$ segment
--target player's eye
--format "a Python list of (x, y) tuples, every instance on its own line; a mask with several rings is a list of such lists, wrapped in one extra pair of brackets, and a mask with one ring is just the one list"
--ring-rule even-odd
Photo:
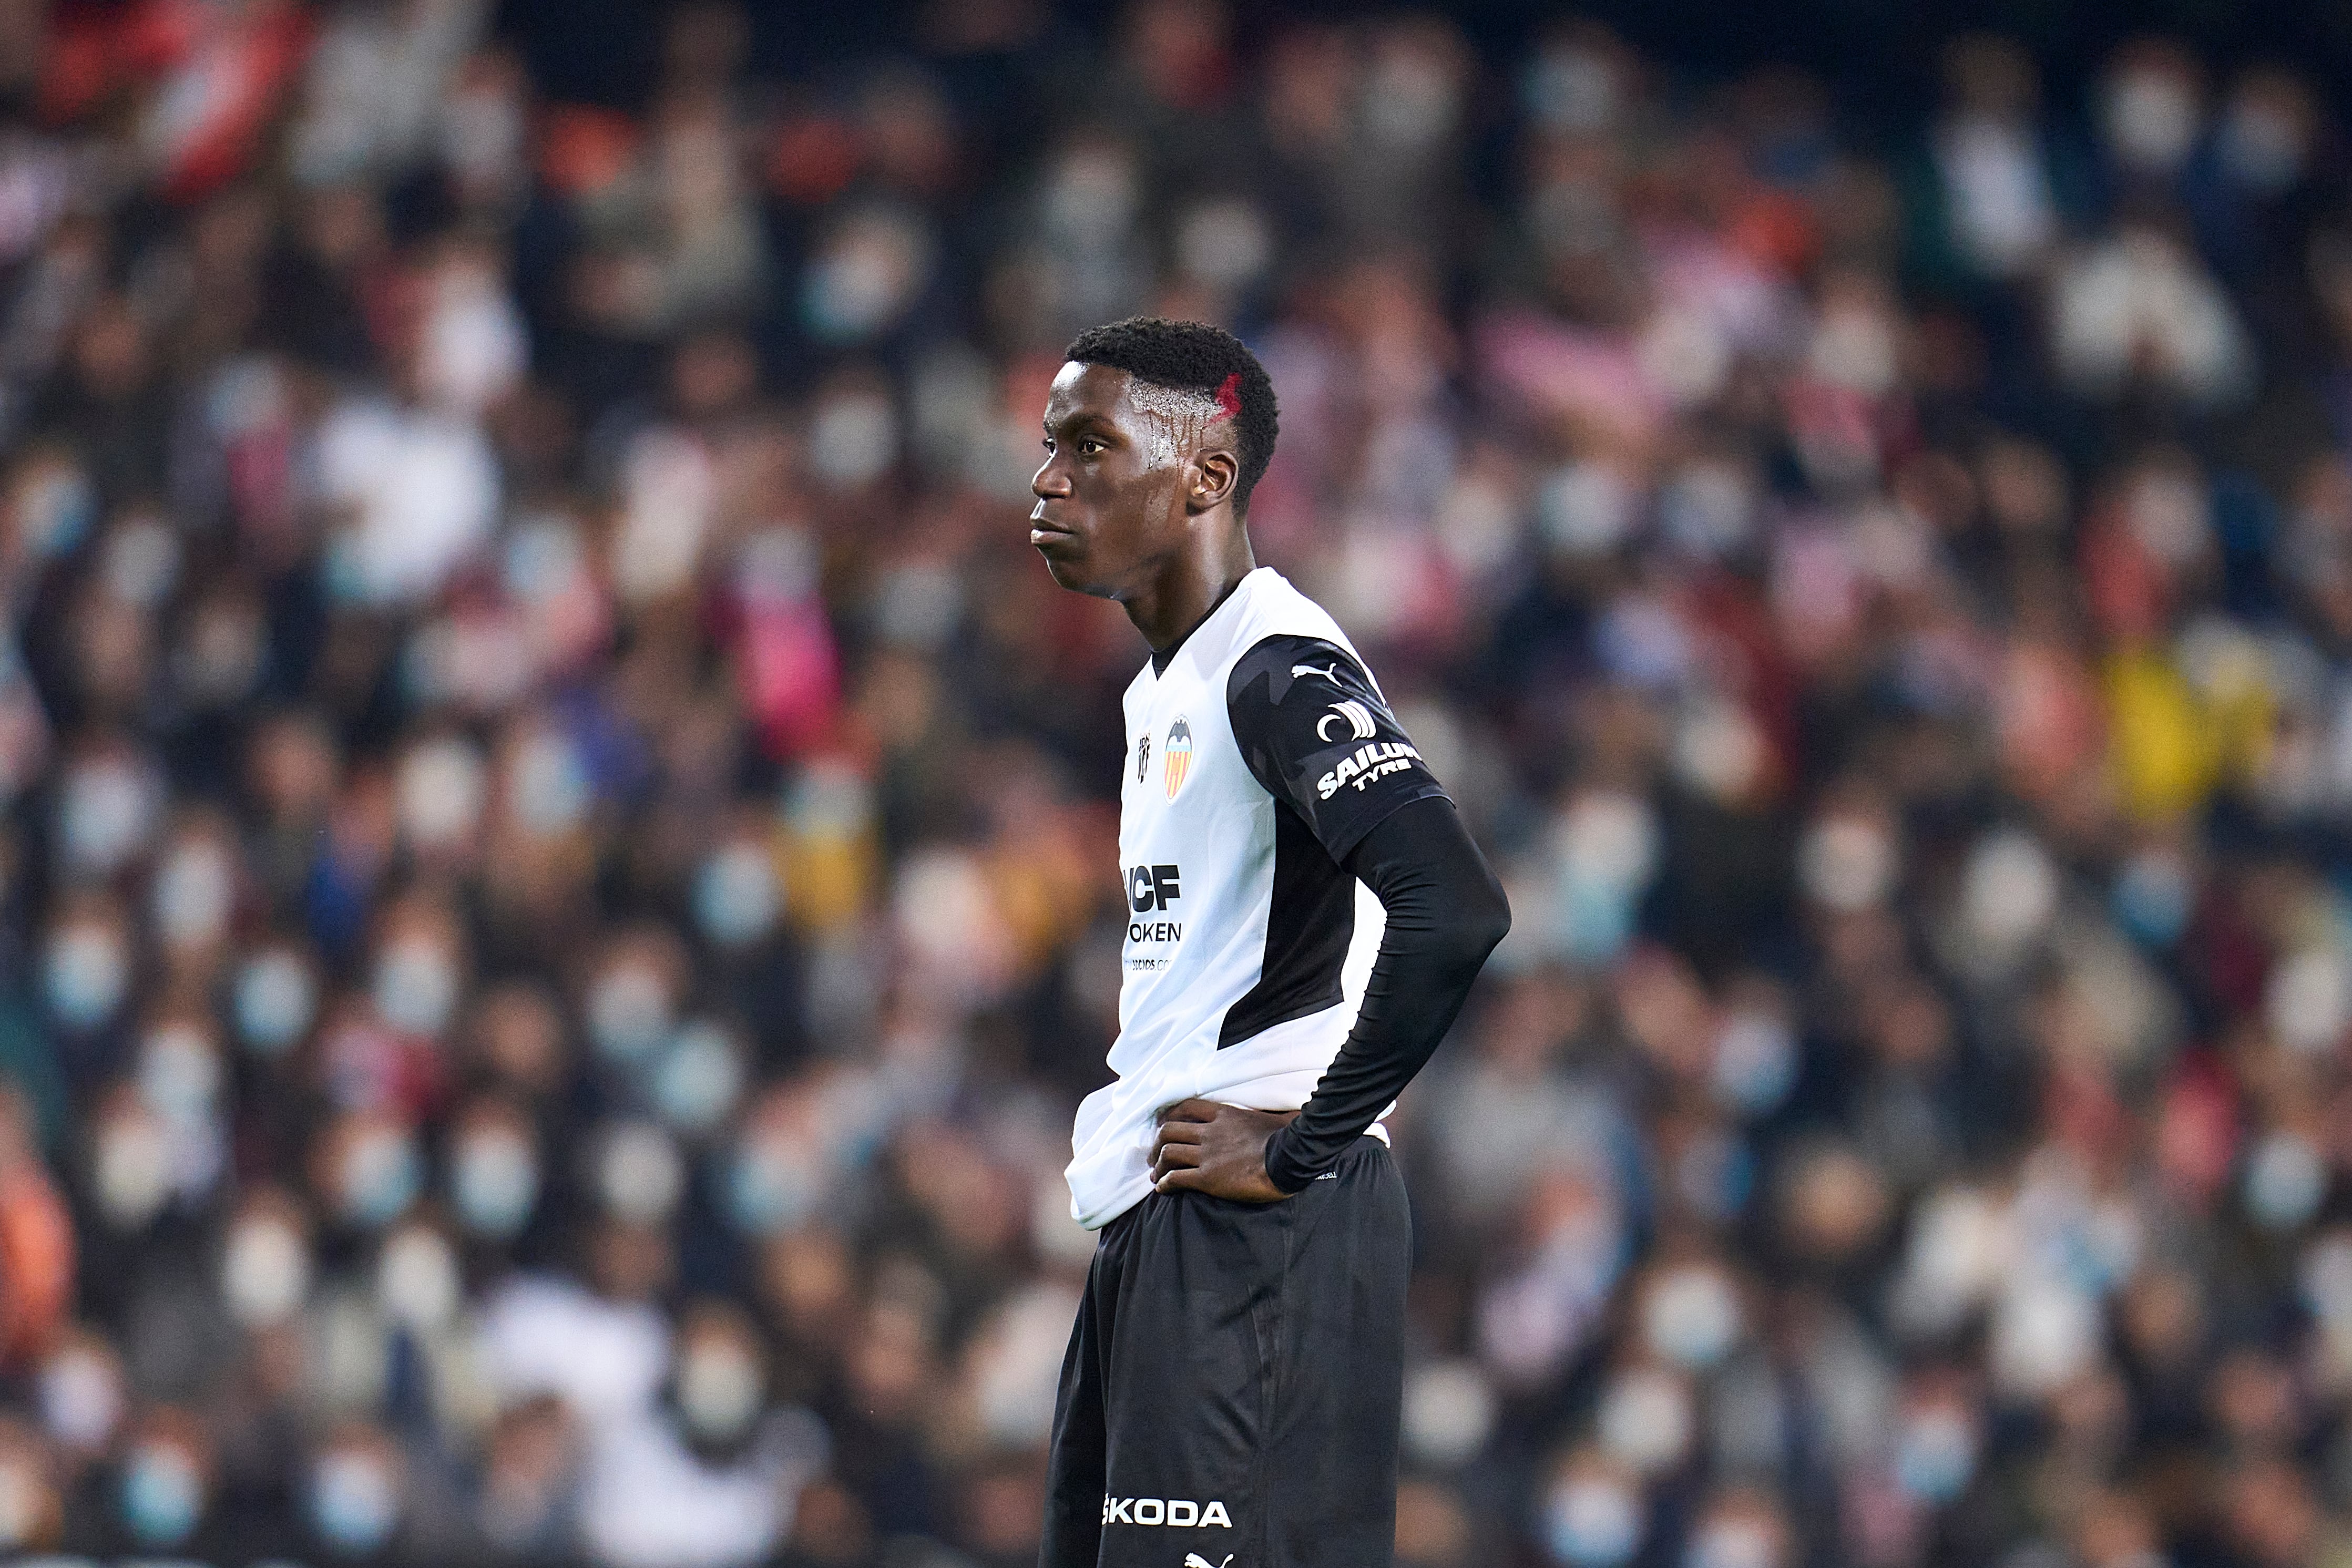
[(1093, 438), (1087, 438), (1081, 441), (1079, 447), (1082, 455), (1089, 457), (1097, 456), (1107, 450), (1106, 444), (1100, 441)]

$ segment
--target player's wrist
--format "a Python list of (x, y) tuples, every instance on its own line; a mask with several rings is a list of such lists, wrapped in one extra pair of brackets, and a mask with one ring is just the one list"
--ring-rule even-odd
[(1287, 1123), (1268, 1134), (1261, 1152), (1261, 1166), (1269, 1185), (1286, 1197), (1303, 1190), (1313, 1174), (1299, 1169), (1288, 1136), (1291, 1124)]

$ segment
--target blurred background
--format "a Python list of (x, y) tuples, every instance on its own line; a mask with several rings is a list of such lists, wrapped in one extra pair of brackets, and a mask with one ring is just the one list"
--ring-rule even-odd
[(1284, 434), (1250, 517), (1258, 549), (1346, 623), (1507, 879), (1517, 925), (1394, 1127), (1419, 1220), (1398, 1549), (1404, 1568), (2343, 1568), (2352, 1542), (2352, 194), (2344, 7), (1861, 5), (1409, 8), (1001, 0), (822, 8), (595, 0), (0, 0), (0, 1551), (197, 1560), (673, 1568), (1027, 1568), (1056, 1371), (1089, 1254), (1058, 1175), (1116, 1020), (1118, 695), (1144, 653), (1118, 611), (1055, 591), (1024, 539), (1043, 393), (1074, 330), (1141, 308), (1230, 323), (1274, 372)]

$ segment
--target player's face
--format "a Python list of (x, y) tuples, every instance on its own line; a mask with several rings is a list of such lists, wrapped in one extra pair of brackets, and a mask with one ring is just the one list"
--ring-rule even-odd
[(1182, 547), (1188, 536), (1187, 475), (1190, 465), (1163, 416), (1135, 406), (1129, 396), (1131, 378), (1124, 370), (1066, 362), (1054, 382), (1044, 416), (1046, 459), (1033, 478), (1032, 542), (1057, 583), (1068, 589), (1117, 600), (1129, 597)]

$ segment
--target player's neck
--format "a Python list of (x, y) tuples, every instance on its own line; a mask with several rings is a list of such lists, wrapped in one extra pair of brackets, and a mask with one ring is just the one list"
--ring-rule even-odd
[(1213, 613), (1256, 566), (1246, 530), (1237, 526), (1200, 539), (1199, 548), (1182, 552), (1160, 577), (1125, 601), (1127, 612), (1153, 652), (1155, 664), (1161, 665), (1191, 632)]

